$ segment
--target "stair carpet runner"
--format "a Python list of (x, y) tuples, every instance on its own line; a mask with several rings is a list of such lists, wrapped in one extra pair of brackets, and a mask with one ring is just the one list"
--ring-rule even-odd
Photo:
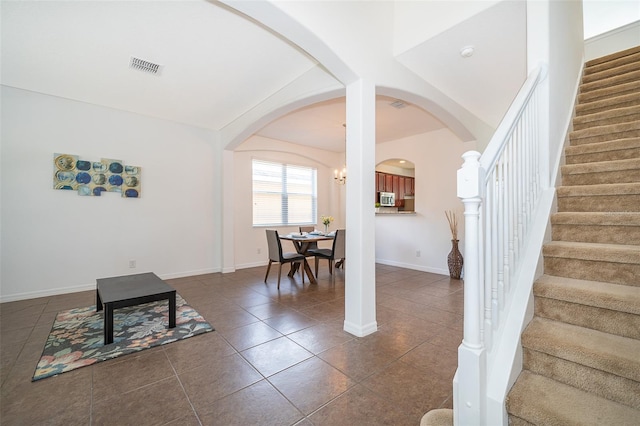
[(562, 166), (562, 186), (557, 188), (558, 213), (551, 216), (552, 241), (543, 247), (544, 275), (534, 283), (534, 318), (522, 334), (523, 370), (508, 395), (506, 404), (510, 425), (640, 425), (640, 46), (587, 62), (580, 87), (569, 147), (565, 150), (566, 165)]

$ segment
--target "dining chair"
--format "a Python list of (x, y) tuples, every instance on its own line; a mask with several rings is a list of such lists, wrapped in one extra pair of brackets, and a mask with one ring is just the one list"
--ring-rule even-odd
[(331, 249), (321, 248), (307, 251), (315, 257), (315, 276), (318, 276), (319, 259), (327, 259), (329, 263), (329, 270), (330, 274), (333, 274), (333, 266), (336, 259), (341, 261), (342, 265), (344, 265), (345, 252), (346, 230), (344, 229), (335, 230), (335, 236), (333, 240), (333, 244)]
[[(309, 233), (315, 231), (315, 227), (313, 226), (300, 226), (299, 228), (299, 232), (301, 233), (305, 232)], [(309, 250), (313, 249), (314, 250), (318, 248), (317, 242), (309, 242), (308, 245), (307, 252), (306, 256), (311, 258), (312, 254), (308, 253), (308, 249)]]
[[(283, 253), (281, 242), (277, 230), (266, 230), (266, 234), (267, 238), (269, 255), (269, 262), (264, 281), (266, 284), (272, 262), (279, 262), (278, 281), (277, 289), (279, 289), (281, 276), (282, 265), (285, 263), (301, 263), (306, 262), (306, 258), (304, 255), (294, 252), (287, 252)], [(300, 265), (299, 271), (300, 270), (302, 277), (302, 281), (304, 284), (304, 266)]]

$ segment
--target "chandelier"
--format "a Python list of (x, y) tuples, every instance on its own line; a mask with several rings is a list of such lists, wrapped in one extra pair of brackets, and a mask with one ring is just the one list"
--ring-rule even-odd
[(346, 167), (339, 172), (336, 168), (336, 170), (334, 170), (334, 181), (338, 184), (343, 186), (346, 182)]

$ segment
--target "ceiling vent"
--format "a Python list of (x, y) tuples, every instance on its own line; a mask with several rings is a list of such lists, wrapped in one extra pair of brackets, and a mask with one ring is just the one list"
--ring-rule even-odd
[(391, 106), (397, 109), (401, 109), (407, 106), (407, 105), (404, 101), (400, 100), (395, 100), (394, 102), (390, 103)]
[(160, 74), (162, 66), (133, 56), (130, 59), (130, 63), (129, 68), (137, 70), (156, 75)]

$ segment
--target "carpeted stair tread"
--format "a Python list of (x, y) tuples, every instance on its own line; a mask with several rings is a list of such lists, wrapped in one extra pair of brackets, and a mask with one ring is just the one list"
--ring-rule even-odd
[(580, 162), (608, 161), (613, 160), (618, 160), (630, 158), (640, 158), (640, 137), (634, 138), (627, 138), (610, 141), (580, 145), (570, 146), (565, 149), (565, 155), (567, 164), (576, 164)]
[(635, 71), (640, 70), (640, 62), (633, 60), (640, 58), (640, 54), (634, 54), (617, 60), (608, 64), (603, 64), (596, 70), (594, 66), (591, 72), (585, 72), (582, 79), (582, 83), (586, 84), (607, 79), (607, 78), (624, 74)]
[(614, 195), (619, 196), (640, 194), (640, 183), (622, 183), (620, 184), (608, 184), (586, 185), (561, 186), (557, 188), (557, 192), (558, 196), (597, 196)]
[(523, 363), (527, 371), (570, 386), (617, 403), (623, 404), (636, 410), (640, 410), (640, 382), (618, 376), (599, 370), (527, 348), (523, 348)]
[(640, 265), (640, 246), (632, 245), (606, 244), (557, 241), (551, 241), (543, 246), (543, 256), (569, 258), (590, 261), (615, 263), (626, 264)]
[(522, 420), (537, 425), (582, 426), (637, 425), (640, 417), (640, 411), (624, 405), (591, 394), (542, 376), (525, 371), (523, 371), (509, 393), (506, 402), (508, 412), (517, 418), (514, 424), (523, 424), (518, 422)]
[(640, 52), (640, 45), (631, 48), (609, 54), (602, 57), (592, 59), (586, 62), (585, 67), (587, 68), (591, 68), (601, 64), (610, 63), (622, 58), (628, 58), (636, 53)]
[(552, 233), (552, 239), (558, 241), (564, 241), (611, 244), (640, 245), (640, 212), (561, 212), (551, 215)]
[(640, 120), (640, 104), (631, 106), (617, 108), (585, 115), (577, 116), (573, 119), (573, 124), (574, 130), (582, 130), (588, 128), (609, 124), (615, 124), (632, 121)]
[(631, 122), (619, 123), (572, 131), (569, 135), (570, 139), (572, 145), (582, 144), (596, 142), (603, 142), (609, 140), (636, 137), (640, 137), (640, 121), (633, 121)]
[(640, 286), (640, 245), (629, 245), (577, 242), (553, 241), (544, 245), (542, 249), (545, 273), (551, 275), (634, 286)]
[(640, 183), (604, 184), (561, 186), (557, 188), (558, 210), (563, 211), (588, 212), (604, 212), (608, 211), (627, 212), (635, 212), (640, 211)]
[(548, 319), (536, 317), (529, 323), (522, 336), (522, 342), (524, 347), (612, 374), (639, 382), (640, 380), (640, 341), (603, 332)]
[(636, 226), (640, 226), (640, 212), (560, 212), (552, 215), (551, 218), (552, 225), (559, 224), (593, 225), (627, 226), (631, 227)]
[(534, 293), (536, 296), (555, 299), (579, 304), (587, 306), (591, 306), (613, 310), (638, 315), (640, 315), (640, 287), (598, 282), (594, 281), (575, 279), (548, 275), (544, 275), (538, 279), (534, 285)]
[(611, 87), (605, 87), (585, 92), (580, 92), (578, 95), (578, 104), (581, 104), (598, 101), (630, 94), (636, 97), (640, 87), (640, 81), (631, 81)]
[(633, 71), (622, 73), (624, 74), (615, 74), (609, 77), (601, 79), (588, 83), (584, 83), (580, 85), (580, 93), (586, 93), (593, 90), (598, 90), (603, 88), (607, 88), (634, 81), (640, 80), (640, 70), (633, 70)]
[(640, 158), (631, 158), (633, 159), (616, 160), (567, 165), (561, 166), (563, 181), (563, 185), (583, 185), (594, 184), (621, 183), (640, 182)]
[(612, 109), (622, 108), (631, 106), (640, 105), (640, 84), (634, 82), (625, 87), (632, 89), (630, 90), (626, 90), (627, 93), (619, 94), (607, 92), (610, 96), (590, 101), (587, 99), (582, 99), (580, 103), (575, 108), (575, 117), (579, 117), (605, 111)]
[(635, 63), (637, 67), (640, 66), (640, 50), (632, 52), (604, 61), (590, 64), (588, 61), (585, 66), (583, 75), (588, 76), (600, 73), (605, 70), (615, 69), (626, 65)]

